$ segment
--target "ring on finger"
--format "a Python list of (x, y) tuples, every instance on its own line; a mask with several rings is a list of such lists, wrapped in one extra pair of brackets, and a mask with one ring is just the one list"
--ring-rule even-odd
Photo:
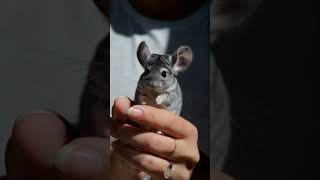
[(169, 164), (164, 172), (164, 177), (165, 179), (169, 179), (171, 176), (173, 167), (173, 163), (171, 162), (169, 162)]
[(173, 156), (176, 150), (176, 139), (174, 139), (174, 147), (172, 151), (168, 157), (166, 158), (169, 160), (169, 164), (164, 172), (164, 177), (165, 179), (169, 179), (170, 178), (172, 173), (173, 165), (172, 160), (173, 162)]

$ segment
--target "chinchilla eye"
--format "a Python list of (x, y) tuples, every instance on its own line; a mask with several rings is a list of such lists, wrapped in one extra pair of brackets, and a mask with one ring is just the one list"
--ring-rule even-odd
[(146, 74), (150, 73), (150, 69), (146, 68), (148, 69), (145, 69), (145, 74)]
[(161, 76), (165, 78), (167, 75), (166, 71), (162, 71), (161, 75), (163, 75)]

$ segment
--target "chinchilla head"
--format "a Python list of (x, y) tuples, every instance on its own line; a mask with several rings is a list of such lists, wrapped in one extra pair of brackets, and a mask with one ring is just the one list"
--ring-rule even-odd
[(187, 69), (191, 63), (193, 56), (192, 51), (190, 47), (184, 46), (179, 47), (176, 51), (172, 56), (168, 55), (151, 54), (148, 47), (143, 40), (138, 47), (137, 52), (137, 57), (140, 63), (143, 67), (145, 71), (140, 77), (139, 83), (146, 87), (145, 88), (159, 89), (159, 90), (167, 88), (177, 83), (176, 77), (178, 73)]

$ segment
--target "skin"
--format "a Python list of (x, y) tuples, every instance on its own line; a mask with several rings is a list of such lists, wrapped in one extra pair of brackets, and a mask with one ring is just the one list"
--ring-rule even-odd
[(88, 179), (93, 180), (109, 179), (109, 172), (107, 167), (108, 155), (107, 157), (109, 144), (104, 138), (91, 137), (83, 138), (75, 138), (61, 116), (56, 113), (45, 111), (37, 111), (22, 115), (16, 120), (9, 143), (8, 143), (6, 152), (7, 178), (16, 180), (23, 179), (40, 179), (49, 180), (53, 179), (80, 180)]
[[(161, 177), (164, 169), (167, 165), (167, 161), (163, 159), (150, 156), (140, 152), (130, 146), (123, 145), (119, 140), (112, 144), (115, 150), (112, 152), (110, 157), (111, 167), (110, 171), (115, 171), (119, 173), (109, 174), (108, 168), (106, 163), (109, 159), (108, 142), (103, 138), (74, 138), (60, 114), (44, 111), (35, 111), (21, 116), (16, 120), (6, 154), (8, 174), (8, 179), (56, 179), (77, 180), (88, 179), (92, 180), (109, 179), (109, 176), (114, 179), (140, 179), (144, 174), (139, 170), (143, 170), (156, 177)], [(176, 150), (172, 158), (176, 160), (174, 176), (180, 179), (188, 179), (193, 166), (199, 161), (199, 153), (197, 147), (197, 131), (194, 126), (186, 121), (170, 112), (150, 107), (143, 107), (144, 115), (140, 118), (135, 114), (127, 114), (128, 110), (131, 106), (131, 101), (126, 98), (118, 98), (115, 103), (113, 111), (118, 120), (112, 125), (112, 134), (127, 143), (136, 145), (140, 148), (152, 151), (161, 157), (168, 157), (169, 153), (174, 149), (172, 137), (178, 138)], [(137, 123), (160, 129), (171, 137), (166, 137), (153, 133), (151, 138), (139, 132), (142, 130), (129, 130), (134, 128), (126, 123), (128, 119), (133, 119)], [(184, 147), (190, 149), (188, 152), (184, 151)], [(124, 172), (122, 167), (129, 167)], [(165, 122), (160, 119), (169, 119)], [(173, 122), (177, 126), (171, 126)], [(111, 164), (116, 162), (115, 167)], [(157, 141), (152, 140), (159, 138)], [(158, 149), (158, 146), (163, 148)], [(159, 142), (154, 144), (152, 142)]]
[[(115, 100), (112, 113), (114, 118), (114, 122), (111, 131), (112, 136), (118, 139), (112, 143), (112, 147), (110, 159), (110, 163), (111, 167), (110, 172), (114, 172), (109, 177), (114, 180), (123, 179), (142, 179), (145, 174), (151, 175), (152, 179), (163, 179), (163, 173), (168, 164), (166, 159), (171, 153), (174, 148), (174, 139), (176, 139), (176, 147), (175, 152), (172, 156), (174, 160), (174, 170), (171, 179), (180, 179), (184, 180), (189, 179), (192, 172), (192, 168), (199, 160), (199, 153), (197, 145), (197, 128), (184, 119), (168, 111), (154, 108), (149, 106), (132, 106), (132, 101), (125, 97), (120, 97)], [(129, 120), (141, 125), (145, 125), (162, 131), (169, 136), (159, 135), (155, 133), (145, 131), (129, 124)], [(215, 169), (211, 169), (211, 179), (228, 180), (234, 180), (231, 177)], [(142, 110), (142, 115), (136, 112), (132, 113), (133, 107)], [(152, 155), (148, 153), (152, 151)]]
[[(159, 109), (149, 106), (145, 106), (139, 105), (131, 106), (131, 101), (125, 97), (116, 98), (113, 108), (114, 123), (111, 130), (111, 135), (119, 140), (112, 142), (113, 151), (121, 160), (128, 164), (126, 167), (131, 166), (138, 171), (133, 172), (138, 177), (143, 174), (141, 171), (145, 172), (155, 179), (163, 179), (163, 172), (169, 164), (167, 157), (174, 151), (172, 156), (174, 169), (171, 179), (189, 179), (193, 168), (199, 160), (199, 152), (197, 144), (198, 133), (196, 127), (186, 120), (166, 110)], [(165, 135), (161, 135), (130, 125), (129, 120), (141, 125), (147, 126), (162, 131)], [(119, 169), (116, 174), (122, 175), (123, 170)], [(110, 161), (111, 166), (120, 161)], [(188, 148), (188, 152), (184, 150)], [(176, 142), (176, 148), (174, 147)], [(124, 179), (127, 177), (121, 177)]]

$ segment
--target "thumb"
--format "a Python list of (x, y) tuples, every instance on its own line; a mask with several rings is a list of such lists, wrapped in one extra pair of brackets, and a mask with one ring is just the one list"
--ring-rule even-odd
[(54, 161), (54, 165), (57, 173), (60, 179), (67, 180), (107, 180), (109, 175), (108, 171), (109, 153), (109, 144), (105, 138), (99, 138), (90, 137), (86, 138), (79, 138), (64, 146), (59, 150)]

